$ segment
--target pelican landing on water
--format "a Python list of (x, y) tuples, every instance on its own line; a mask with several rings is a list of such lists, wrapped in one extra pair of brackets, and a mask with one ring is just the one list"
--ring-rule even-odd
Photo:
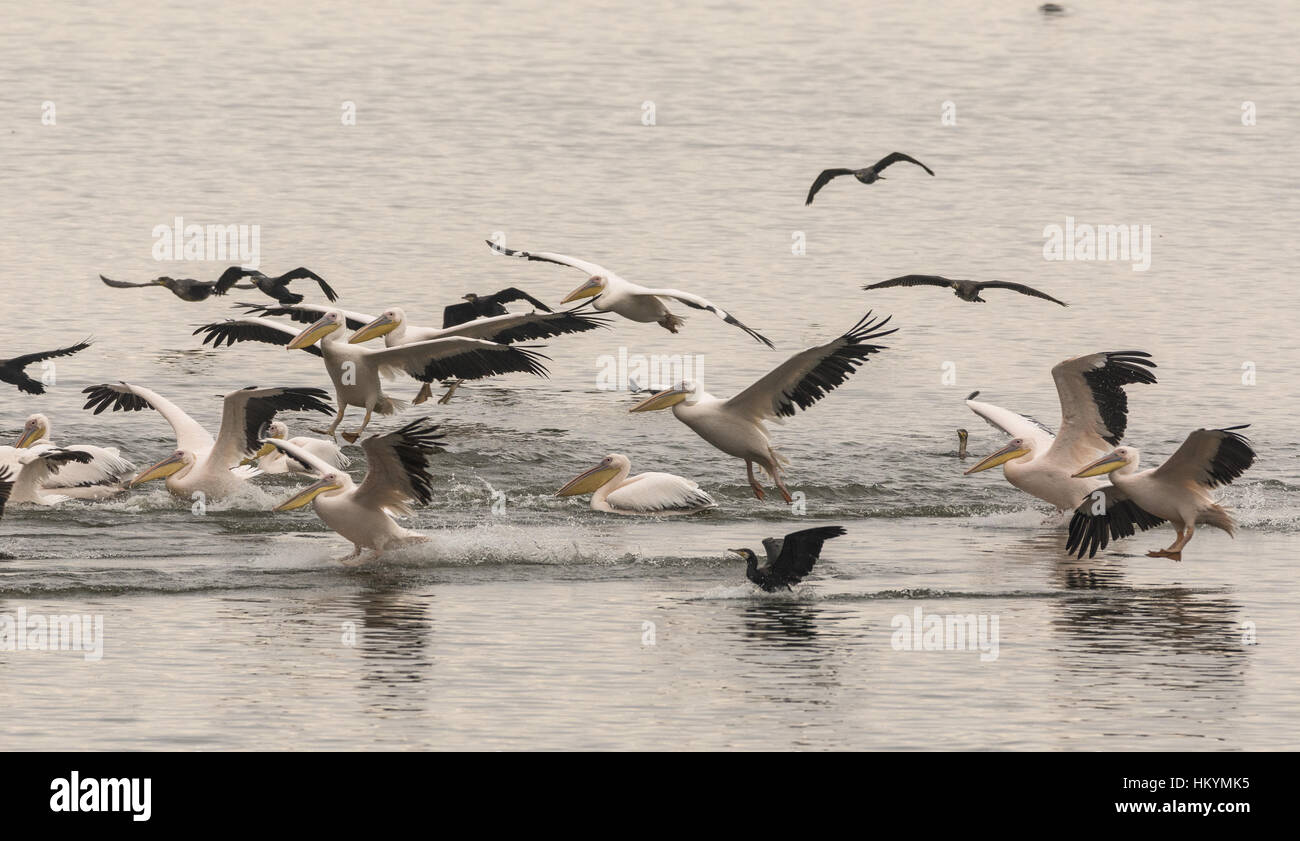
[(1247, 425), (1216, 429), (1200, 429), (1190, 434), (1176, 452), (1158, 468), (1138, 472), (1140, 453), (1135, 447), (1119, 447), (1074, 474), (1083, 477), (1109, 475), (1112, 485), (1103, 490), (1104, 499), (1092, 497), (1082, 500), (1070, 523), (1067, 551), (1092, 557), (1111, 540), (1134, 535), (1136, 528), (1144, 531), (1169, 521), (1179, 535), (1169, 548), (1147, 552), (1148, 556), (1181, 560), (1181, 551), (1194, 536), (1196, 524), (1207, 524), (1233, 535), (1236, 525), (1229, 511), (1213, 501), (1208, 490), (1231, 483), (1253, 464), (1256, 455), (1248, 440), (1238, 432)]
[(879, 174), (886, 168), (894, 163), (901, 161), (910, 162), (920, 167), (933, 177), (935, 173), (919, 161), (901, 152), (893, 152), (869, 167), (858, 169), (833, 168), (822, 171), (812, 185), (806, 199), (805, 205), (810, 205), (818, 192), (834, 178), (846, 175), (852, 175), (860, 182), (864, 184), (871, 184), (885, 177)]
[(593, 510), (626, 515), (668, 515), (689, 514), (718, 507), (716, 501), (695, 482), (676, 475), (659, 472), (644, 473), (629, 477), (631, 463), (627, 456), (620, 454), (611, 454), (606, 456), (594, 467), (582, 473), (557, 491), (554, 495), (563, 497), (592, 493), (590, 506)]
[(371, 436), (360, 442), (368, 463), (367, 475), (359, 485), (346, 473), (289, 441), (270, 438), (263, 440), (299, 464), (301, 469), (319, 476), (317, 481), (274, 508), (276, 512), (291, 511), (311, 504), (322, 521), (354, 545), (354, 553), (340, 560), (347, 563), (359, 558), (366, 548), (374, 553), (367, 561), (379, 557), (384, 551), (428, 539), (418, 533), (400, 526), (396, 520), (397, 515), (412, 515), (411, 504), (427, 505), (432, 499), (431, 455), (444, 443), (437, 438), (438, 427), (422, 417), (391, 433)]
[(767, 472), (787, 503), (793, 500), (782, 478), (781, 464), (786, 461), (773, 447), (764, 424), (768, 420), (795, 416), (797, 407), (805, 410), (843, 383), (873, 354), (887, 348), (869, 342), (896, 332), (896, 328), (883, 331), (890, 318), (873, 322), (870, 311), (848, 332), (824, 344), (808, 348), (794, 355), (734, 397), (722, 399), (705, 392), (696, 382), (689, 380), (651, 396), (629, 410), (635, 413), (671, 408), (675, 417), (716, 449), (745, 461), (749, 483), (760, 502), (765, 493), (753, 474), (755, 463)]
[(746, 577), (766, 592), (773, 592), (783, 587), (789, 590), (811, 572), (820, 555), (825, 541), (847, 534), (846, 529), (840, 526), (827, 526), (803, 530), (788, 534), (783, 538), (764, 538), (763, 543), (767, 563), (760, 565), (756, 554), (748, 548), (727, 549), (747, 560)]
[(986, 289), (1004, 289), (1054, 302), (1062, 306), (1069, 306), (1066, 303), (1026, 285), (1000, 281), (979, 282), (959, 279), (950, 279), (935, 275), (906, 275), (862, 287), (866, 291), (894, 287), (933, 286), (951, 288), (956, 296), (963, 301), (984, 303), (987, 301), (979, 294)]
[(1149, 369), (1157, 366), (1141, 351), (1099, 352), (1066, 360), (1051, 368), (1063, 416), (1057, 435), (1035, 419), (993, 405), (975, 401), (979, 391), (967, 397), (967, 406), (994, 427), (1013, 437), (1009, 443), (965, 471), (967, 476), (1002, 464), (1005, 477), (1013, 486), (1055, 506), (1061, 513), (1075, 508), (1083, 498), (1103, 485), (1100, 480), (1078, 476), (1079, 469), (1118, 444), (1126, 431), (1128, 404), (1124, 387), (1131, 384), (1155, 384), (1156, 378)]

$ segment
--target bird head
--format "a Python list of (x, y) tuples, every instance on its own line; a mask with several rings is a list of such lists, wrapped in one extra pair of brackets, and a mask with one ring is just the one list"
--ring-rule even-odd
[(597, 296), (603, 292), (608, 282), (606, 277), (601, 276), (592, 276), (580, 286), (568, 294), (561, 302), (563, 305), (579, 299)]
[(288, 349), (301, 349), (312, 345), (344, 326), (346, 322), (342, 312), (335, 310), (329, 310), (321, 318), (298, 334), (288, 345)]
[(965, 475), (981, 472), (1009, 461), (1028, 455), (1032, 452), (1032, 446), (1026, 439), (1015, 438), (1002, 448), (986, 457), (965, 472)]
[(753, 551), (747, 548), (732, 548), (725, 551), (738, 555), (748, 563), (757, 563), (757, 557)]
[[(287, 438), (287, 427), (282, 421), (272, 421), (263, 427), (259, 436), (260, 440), (269, 438), (282, 440)], [(273, 444), (265, 443), (249, 460), (262, 458), (271, 454), (277, 450)]]
[(403, 325), (405, 321), (404, 311), (399, 308), (393, 308), (386, 311), (376, 318), (356, 331), (349, 339), (349, 343), (355, 344), (362, 343), (389, 334)]
[(1124, 446), (1116, 448), (1109, 453), (1086, 466), (1073, 475), (1073, 478), (1083, 478), (1099, 476), (1122, 470), (1130, 471), (1137, 468), (1139, 461), (1139, 453), (1136, 448)]
[(146, 482), (158, 479), (163, 479), (189, 469), (196, 462), (193, 454), (179, 448), (171, 455), (140, 473), (129, 483), (129, 487), (135, 487)]
[(34, 414), (28, 418), (18, 441), (14, 446), (20, 449), (28, 447), (41, 440), (49, 437), (49, 422), (47, 417), (42, 414)]
[(324, 475), (314, 483), (272, 509), (275, 512), (283, 512), (298, 509), (310, 503), (322, 494), (332, 494), (347, 488), (351, 482), (350, 478), (340, 472), (332, 472)]
[(626, 468), (630, 468), (630, 460), (622, 454), (611, 454), (604, 457), (598, 464), (579, 475), (555, 492), (555, 496), (563, 497), (580, 495), (593, 492), (611, 481), (622, 471)]
[(686, 402), (689, 406), (698, 401), (699, 387), (695, 381), (685, 380), (671, 388), (658, 392), (630, 409), (629, 412), (639, 412), (659, 410), (669, 408), (679, 403)]

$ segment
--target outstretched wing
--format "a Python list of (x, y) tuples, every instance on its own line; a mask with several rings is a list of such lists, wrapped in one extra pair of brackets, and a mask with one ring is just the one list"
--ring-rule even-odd
[(1248, 439), (1235, 430), (1247, 429), (1249, 424), (1219, 429), (1199, 429), (1190, 434), (1176, 452), (1155, 471), (1155, 478), (1198, 484), (1208, 488), (1229, 484), (1245, 472), (1254, 462), (1256, 455)]
[(82, 409), (92, 409), (97, 416), (107, 409), (131, 412), (152, 409), (160, 413), (173, 429), (177, 443), (177, 448), (192, 452), (200, 451), (212, 446), (213, 440), (207, 431), (198, 423), (175, 405), (152, 390), (124, 382), (113, 384), (92, 385), (84, 389), (82, 393), (89, 395)]
[[(211, 344), (214, 348), (246, 341), (254, 341), (287, 347), (300, 332), (280, 322), (264, 318), (239, 318), (210, 323), (201, 326), (194, 331), (194, 335), (203, 334), (202, 344), (206, 345)], [(300, 349), (318, 356), (323, 355), (317, 343)]]
[(844, 175), (852, 175), (855, 170), (842, 168), (835, 168), (822, 171), (813, 183), (807, 196), (805, 206), (811, 204), (816, 194), (830, 181), (835, 178)]
[(548, 358), (537, 352), (520, 346), (460, 337), (452, 337), (413, 343), (377, 350), (362, 357), (362, 364), (373, 366), (376, 372), (382, 375), (401, 371), (423, 382), (447, 379), (473, 380), (507, 373), (522, 372), (544, 377), (550, 374), (540, 361)]
[(925, 275), (906, 275), (862, 287), (866, 290), (897, 287), (909, 287), (921, 285), (944, 287), (952, 287), (954, 282), (941, 276)]
[(552, 337), (557, 335), (583, 332), (609, 326), (609, 320), (593, 315), (590, 308), (592, 302), (588, 301), (576, 307), (560, 312), (511, 314), (478, 318), (438, 331), (440, 337), (457, 336), (487, 340), (507, 344), (519, 341), (534, 340)]
[(54, 358), (69, 356), (77, 353), (89, 347), (92, 342), (91, 338), (87, 338), (75, 345), (48, 351), (38, 352), (15, 357), (8, 360), (0, 360), (0, 366), (21, 369), (34, 363)]
[(545, 304), (520, 289), (513, 287), (508, 287), (497, 292), (487, 297), (499, 304), (503, 304), (522, 300), (530, 303), (536, 308), (546, 312), (552, 312), (552, 309)]
[(803, 530), (787, 534), (782, 541), (779, 557), (771, 565), (771, 569), (787, 584), (794, 584), (810, 573), (819, 557), (825, 541), (846, 534), (846, 529), (840, 526), (827, 526)]
[[(1139, 529), (1144, 531), (1158, 526), (1167, 521), (1142, 509), (1119, 488), (1112, 485), (1100, 489), (1087, 496), (1076, 509), (1070, 523), (1066, 549), (1067, 554), (1077, 552), (1076, 557), (1081, 559), (1085, 553), (1094, 558), (1099, 549), (1105, 549), (1110, 540), (1130, 537)], [(1103, 494), (1099, 500), (1095, 494)]]
[(328, 301), (333, 302), (337, 300), (338, 296), (325, 280), (308, 268), (300, 266), (276, 278), (283, 285), (297, 279), (309, 279), (317, 282)]
[(1118, 444), (1125, 432), (1127, 423), (1127, 397), (1123, 386), (1136, 383), (1153, 384), (1157, 379), (1149, 369), (1156, 367), (1149, 354), (1139, 351), (1095, 353), (1066, 360), (1053, 367), (1052, 374), (1056, 384), (1062, 415), (1060, 430), (1048, 453), (1049, 458), (1063, 455), (1068, 463), (1080, 464), (1095, 457), (1095, 452)]
[(222, 421), (212, 453), (212, 460), (224, 466), (237, 466), (242, 458), (251, 456), (260, 448), (263, 428), (281, 411), (316, 411), (332, 415), (331, 407), (323, 401), (329, 399), (329, 393), (317, 388), (292, 388), (278, 387), (266, 388), (248, 387), (224, 397)]
[(310, 452), (309, 450), (290, 441), (273, 438), (263, 438), (260, 443), (270, 445), (281, 451), (290, 459), (300, 465), (303, 470), (319, 477), (338, 469), (336, 466)]
[(137, 288), (148, 287), (158, 285), (153, 281), (142, 283), (138, 283), (119, 281), (108, 278), (101, 274), (99, 276), (102, 282), (108, 286), (115, 288)]
[(513, 250), (497, 245), (488, 239), (487, 244), (496, 253), (533, 261), (547, 262), (579, 269), (591, 276), (607, 276), (613, 274), (600, 265), (554, 252), (531, 252), (520, 250)]
[(733, 316), (700, 296), (674, 289), (661, 288), (646, 290), (643, 294), (648, 294), (663, 298), (670, 298), (681, 302), (693, 308), (711, 312), (725, 322), (741, 329), (752, 337), (770, 348), (774, 346), (772, 342), (761, 334), (745, 325)]
[(897, 162), (904, 161), (912, 163), (919, 166), (933, 177), (935, 173), (919, 161), (901, 152), (893, 152), (877, 162), (873, 167), (878, 173), (889, 166)]
[(264, 274), (255, 269), (247, 269), (241, 266), (235, 265), (227, 268), (215, 282), (213, 290), (216, 295), (225, 295), (238, 281), (247, 276), (252, 276), (258, 278), (265, 278)]
[(975, 391), (966, 400), (966, 406), (990, 425), (1011, 437), (1024, 439), (1031, 442), (1035, 450), (1044, 451), (1049, 447), (1054, 437), (1052, 430), (1044, 424), (1030, 416), (1019, 414), (1001, 407), (974, 400), (981, 392)]
[(989, 281), (991, 282), (978, 283), (977, 286), (981, 291), (985, 289), (1005, 289), (1021, 293), (1022, 294), (1047, 300), (1058, 304), (1062, 306), (1069, 306), (1068, 304), (1031, 287), (1021, 284), (1009, 282), (997, 281)]
[(356, 492), (355, 499), (359, 504), (375, 509), (385, 509), (401, 513), (411, 513), (407, 503), (413, 501), (427, 505), (432, 498), (431, 456), (444, 442), (437, 438), (438, 427), (425, 418), (420, 418), (392, 433), (371, 436), (362, 441), (361, 445), (367, 456), (368, 472)]
[(343, 312), (348, 329), (357, 330), (374, 320), (374, 316), (325, 306), (302, 303), (294, 305), (265, 305), (240, 302), (232, 306), (243, 309), (248, 316), (274, 316), (287, 317), (296, 323), (312, 324), (331, 311)]
[(792, 416), (796, 413), (795, 406), (805, 410), (842, 383), (873, 354), (887, 348), (868, 342), (894, 333), (898, 329), (882, 330), (891, 317), (874, 322), (870, 311), (852, 329), (828, 343), (799, 352), (725, 403), (727, 408), (755, 421), (782, 416)]

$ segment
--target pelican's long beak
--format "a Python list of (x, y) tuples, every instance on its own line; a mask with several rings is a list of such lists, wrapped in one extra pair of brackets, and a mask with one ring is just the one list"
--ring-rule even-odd
[(385, 335), (393, 331), (399, 325), (398, 321), (385, 315), (381, 315), (356, 331), (348, 340), (350, 344), (359, 344)]
[(167, 477), (181, 470), (184, 466), (184, 458), (182, 454), (176, 453), (161, 461), (139, 474), (129, 483), (128, 487), (135, 487), (146, 482)]
[(582, 495), (593, 492), (607, 483), (619, 472), (619, 468), (609, 465), (601, 464), (586, 471), (573, 479), (553, 494), (562, 497)]
[(686, 399), (688, 392), (677, 386), (673, 387), (657, 393), (631, 408), (628, 412), (638, 412), (659, 410), (668, 408)]
[(316, 496), (326, 492), (341, 489), (341, 485), (336, 482), (323, 478), (284, 502), (274, 507), (272, 512), (285, 512), (300, 508), (312, 502)]
[(593, 276), (582, 285), (567, 295), (561, 302), (563, 305), (579, 299), (596, 296), (600, 293), (603, 287), (603, 281), (601, 277)]
[(40, 425), (36, 425), (29, 430), (25, 430), (15, 445), (16, 448), (21, 449), (28, 447), (30, 444), (41, 439), (46, 433), (45, 427)]
[(304, 330), (293, 339), (286, 348), (291, 349), (300, 349), (311, 346), (339, 328), (340, 324), (322, 318)]
[(986, 470), (1027, 454), (1030, 450), (1009, 443), (1007, 446), (991, 454), (966, 471), (964, 475), (968, 475)]
[(1112, 452), (1088, 465), (1072, 476), (1072, 478), (1082, 478), (1098, 476), (1112, 472), (1127, 464), (1127, 460), (1119, 454)]

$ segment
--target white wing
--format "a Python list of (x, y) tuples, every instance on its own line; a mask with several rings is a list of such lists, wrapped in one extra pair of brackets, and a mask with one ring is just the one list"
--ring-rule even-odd
[(374, 316), (352, 311), (338, 309), (337, 307), (303, 303), (292, 305), (268, 305), (244, 303), (238, 303), (233, 306), (244, 310), (248, 316), (278, 316), (287, 317), (298, 323), (309, 324), (315, 323), (329, 311), (338, 311), (344, 315), (348, 329), (356, 330), (374, 320)]
[(262, 443), (272, 445), (301, 467), (304, 471), (320, 477), (337, 469), (334, 465), (312, 453), (308, 448), (300, 446), (294, 442), (300, 439), (289, 441), (282, 439), (265, 438)]
[(1156, 379), (1149, 369), (1156, 366), (1146, 358), (1150, 355), (1137, 351), (1095, 353), (1066, 360), (1053, 367), (1052, 374), (1056, 384), (1062, 412), (1061, 426), (1049, 454), (1054, 456), (1065, 455), (1071, 464), (1088, 459), (1098, 450), (1104, 451), (1119, 443), (1127, 426), (1127, 395), (1122, 387), (1135, 383), (1155, 383)]
[(89, 395), (84, 409), (94, 408), (96, 416), (110, 407), (115, 411), (140, 411), (148, 407), (160, 413), (173, 429), (178, 448), (191, 452), (201, 452), (211, 447), (214, 443), (210, 434), (199, 424), (174, 404), (149, 389), (123, 382), (90, 386), (82, 391)]
[(631, 477), (605, 499), (615, 509), (645, 513), (680, 511), (693, 511), (716, 506), (715, 500), (707, 493), (699, 488), (698, 483), (676, 475), (659, 472), (648, 472)]
[(121, 457), (117, 448), (106, 448), (90, 445), (76, 445), (58, 448), (51, 445), (39, 445), (31, 450), (60, 449), (88, 454), (92, 459), (86, 463), (67, 463), (43, 486), (54, 489), (66, 489), (81, 486), (94, 485), (119, 481), (135, 471), (136, 465)]
[[(968, 398), (965, 405), (992, 426), (1013, 438), (1027, 439), (1038, 453), (1050, 446), (1055, 437), (1050, 429), (1032, 417), (1016, 413), (1010, 410), (987, 403)], [(979, 394), (975, 392), (971, 397)]]
[(259, 449), (261, 429), (272, 421), (278, 411), (295, 411), (314, 410), (330, 413), (329, 406), (321, 401), (329, 395), (321, 389), (276, 387), (266, 388), (249, 387), (229, 394), (224, 398), (222, 422), (211, 456), (213, 462), (224, 467), (236, 467), (243, 458), (253, 455)]
[(737, 327), (769, 347), (774, 347), (771, 341), (754, 330), (745, 325), (733, 316), (700, 296), (674, 289), (661, 288), (657, 289), (648, 289), (637, 294), (646, 294), (661, 298), (670, 298), (681, 302), (693, 308), (707, 311), (712, 313), (726, 323)]
[(1256, 454), (1245, 437), (1236, 431), (1247, 427), (1237, 426), (1224, 429), (1199, 429), (1190, 434), (1177, 451), (1154, 472), (1154, 478), (1175, 484), (1196, 484), (1209, 488), (1231, 483), (1253, 464)]
[(437, 426), (421, 418), (392, 433), (372, 436), (362, 441), (361, 445), (367, 456), (368, 471), (354, 498), (357, 503), (373, 509), (405, 514), (411, 514), (410, 502), (428, 504), (432, 497), (430, 456), (441, 442), (436, 437)]
[(304, 437), (295, 437), (289, 441), (322, 461), (340, 469), (350, 465), (351, 459), (345, 455), (339, 447), (333, 443), (324, 439)]
[(614, 273), (595, 263), (552, 252), (532, 252), (503, 248), (488, 240), (488, 245), (497, 253), (533, 261), (549, 262), (578, 269), (586, 273), (590, 276), (617, 277)]

